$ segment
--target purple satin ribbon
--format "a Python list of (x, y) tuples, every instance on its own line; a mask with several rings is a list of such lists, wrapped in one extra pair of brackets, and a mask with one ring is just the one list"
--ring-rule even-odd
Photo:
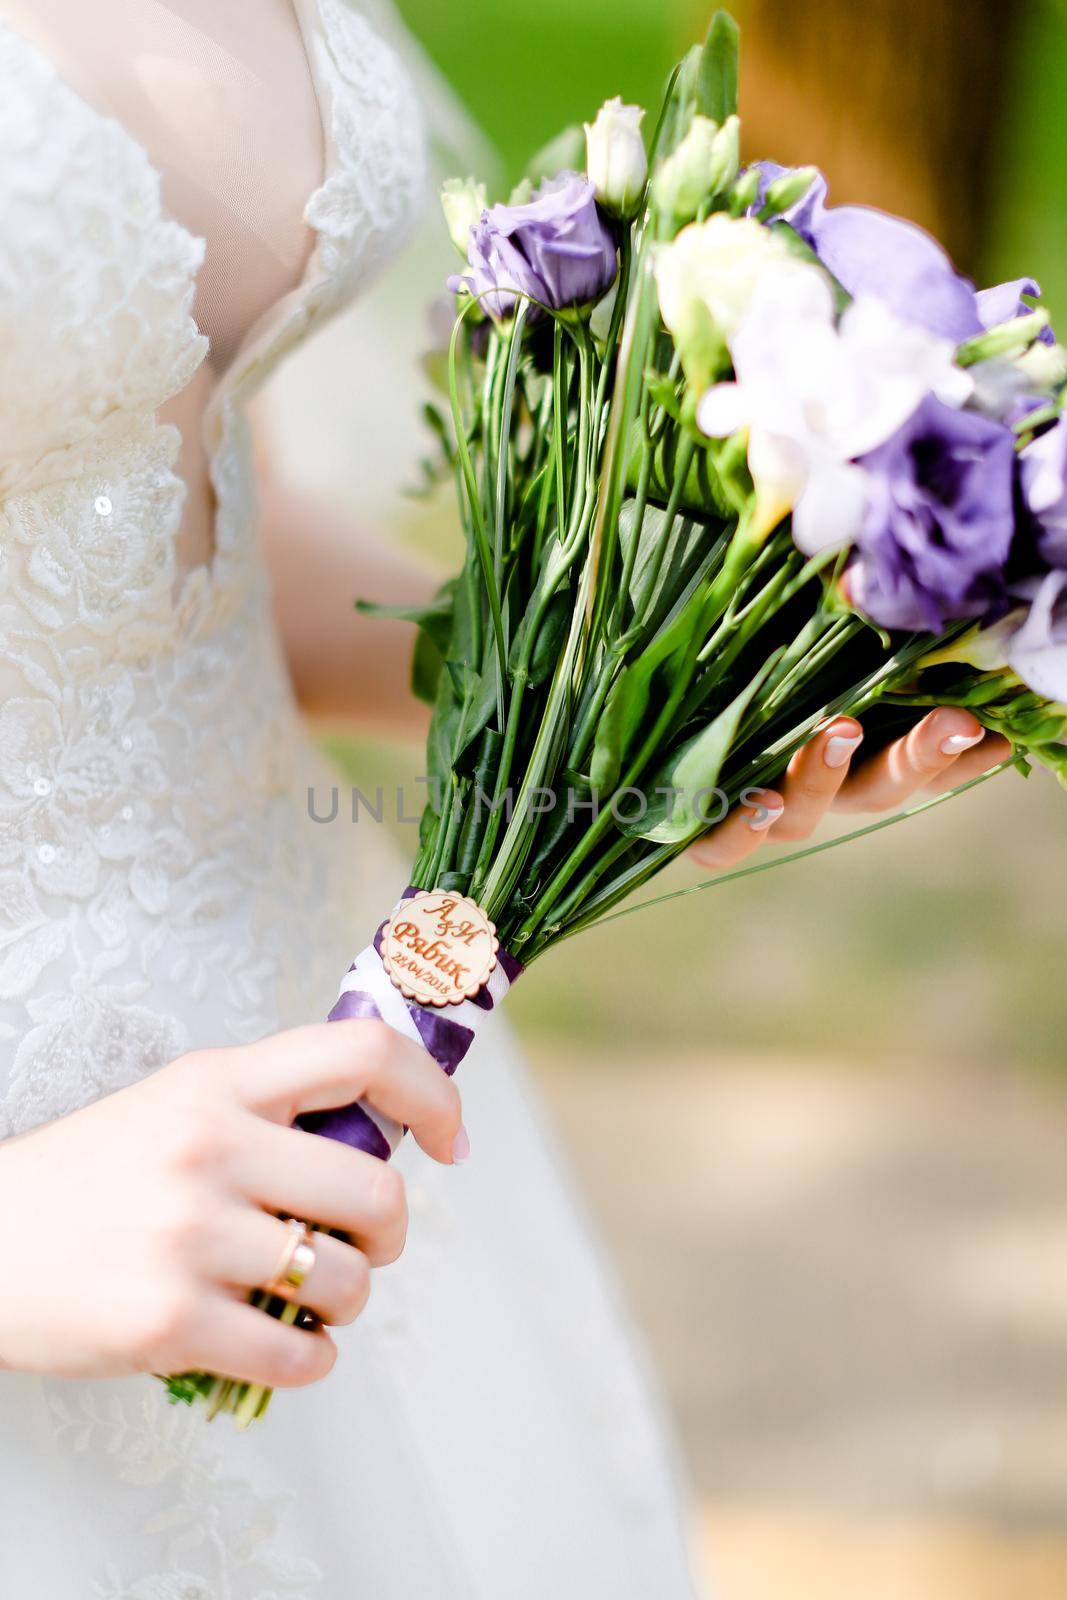
[[(461, 1009), (424, 1007), (405, 999), (404, 1004), (427, 1051), (449, 1077), (454, 1073), (475, 1040), (475, 1029), (448, 1012)], [(389, 1159), (392, 1152), (389, 1141), (377, 1123), (358, 1102), (343, 1108), (304, 1114), (297, 1119), (298, 1126), (385, 1160)], [(329, 1021), (359, 1018), (382, 1020), (382, 1013), (373, 996), (358, 988), (344, 990), (329, 1015)], [(510, 987), (524, 970), (521, 963), (501, 948), (497, 955), (498, 965)], [(488, 1014), (496, 1004), (487, 983), (467, 1003)], [(373, 947), (379, 955), (384, 921), (376, 932)], [(410, 898), (416, 891), (409, 887), (402, 898)]]

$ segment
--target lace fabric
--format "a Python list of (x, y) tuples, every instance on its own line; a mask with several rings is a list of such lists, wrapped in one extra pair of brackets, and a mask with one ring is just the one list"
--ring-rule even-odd
[[(259, 886), (291, 905), (285, 885), (272, 880), (264, 839), (291, 816), (300, 737), (268, 615), (265, 584), (257, 559), (244, 404), (294, 340), (350, 298), (397, 246), (417, 212), (423, 182), (418, 114), (400, 64), (355, 11), (327, 0), (303, 18), (330, 133), (329, 173), (306, 210), (320, 237), (304, 281), (255, 332), (214, 402), (214, 476), (218, 506), (216, 558), (178, 582), (173, 549), (185, 489), (173, 472), (178, 438), (153, 420), (156, 408), (188, 382), (206, 351), (190, 312), (202, 247), (161, 210), (158, 179), (134, 141), (67, 90), (44, 58), (14, 33), (0, 31), (2, 147), (14, 155), (0, 165), (0, 213), (5, 216), (0, 472), (7, 491), (0, 514), (0, 626), (6, 690), (0, 712), (1, 1028), (17, 1047), (0, 1084), (0, 1132), (18, 1131), (120, 1085), (177, 1052), (190, 1038), (182, 1007), (186, 966), (213, 959), (211, 905), (247, 908), (245, 937), (224, 942), (257, 969), (268, 959), (250, 936), (269, 916)], [(236, 1001), (229, 1037), (254, 1037), (278, 1024), (269, 986), (247, 970), (230, 975)], [(182, 972), (171, 1012), (138, 1010), (161, 972)], [(128, 1044), (99, 1051), (101, 1028)], [(215, 734), (206, 761), (204, 727)]]
[[(299, 0), (299, 18), (322, 110), (327, 172), (304, 212), (316, 240), (302, 280), (255, 327), (228, 369), (206, 422), (218, 510), (213, 561), (182, 575), (174, 557), (185, 487), (176, 471), (179, 438), (155, 413), (194, 377), (206, 348), (191, 312), (202, 246), (161, 207), (159, 179), (136, 142), (70, 91), (43, 54), (0, 26), (0, 806), (0, 1137), (24, 1131), (132, 1082), (191, 1046), (243, 1041), (326, 1012), (353, 947), (396, 893), (393, 863), (306, 818), (305, 789), (322, 775), (294, 710), (259, 561), (245, 404), (288, 350), (352, 299), (391, 258), (418, 211), (425, 182), (419, 108), (398, 54), (346, 0)], [(278, 1600), (282, 1596), (463, 1597), (613, 1594), (618, 1599), (689, 1594), (670, 1467), (623, 1326), (499, 1035), (490, 1072), (464, 1067), (468, 1115), (482, 1107), (491, 1153), (464, 1189), (408, 1152), (417, 1240), (399, 1273), (384, 1276), (329, 1385), (282, 1401), (255, 1437), (207, 1430), (197, 1416), (167, 1410), (150, 1379), (94, 1386), (0, 1375), (0, 1589), (7, 1597), (96, 1595), (107, 1600)]]

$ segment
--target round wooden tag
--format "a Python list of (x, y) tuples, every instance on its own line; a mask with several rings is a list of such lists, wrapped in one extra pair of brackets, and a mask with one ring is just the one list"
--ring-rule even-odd
[(494, 924), (473, 900), (450, 892), (422, 890), (403, 902), (393, 913), (383, 929), (380, 952), (385, 971), (403, 995), (421, 1005), (443, 1007), (474, 996), (487, 980), (497, 964), (498, 941)]

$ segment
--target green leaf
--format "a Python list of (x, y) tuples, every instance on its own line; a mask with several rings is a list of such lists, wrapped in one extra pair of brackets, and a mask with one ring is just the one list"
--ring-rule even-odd
[(430, 602), (418, 605), (390, 605), (362, 600), (356, 600), (356, 608), (360, 613), (374, 618), (400, 620), (413, 623), (418, 627), (412, 658), (411, 685), (413, 693), (420, 699), (431, 705), (435, 703), (439, 678), (445, 653), (449, 647), (454, 624), (456, 579), (449, 579), (438, 591)]
[(745, 712), (773, 664), (773, 657), (734, 700), (702, 731), (687, 741), (659, 770), (646, 790), (647, 810), (644, 816), (619, 825), (624, 834), (667, 844), (679, 844), (697, 836), (707, 828), (706, 814), (711, 797), (707, 792), (715, 788)]
[[(752, 491), (746, 457), (747, 435), (733, 435), (724, 441), (712, 441), (700, 434), (696, 439), (697, 446), (688, 469), (679, 504), (681, 509), (695, 512), (701, 517), (725, 520), (736, 514), (738, 499), (743, 505)], [(649, 492), (654, 500), (668, 501), (674, 484), (673, 462), (681, 439), (673, 429), (657, 444), (653, 457)], [(645, 443), (641, 425), (638, 421), (630, 430), (625, 487), (635, 491), (638, 482)], [(720, 470), (719, 461), (724, 462), (725, 470)]]
[(496, 730), (486, 729), (471, 753), (471, 785), (467, 799), (467, 811), (463, 824), (457, 854), (457, 871), (462, 877), (464, 891), (476, 864), (489, 813), (485, 797), (492, 798), (503, 745), (503, 736)]
[[(552, 674), (573, 615), (570, 591), (565, 589), (555, 595), (548, 604), (537, 630), (530, 652), (527, 683), (531, 686), (538, 686)], [(543, 604), (540, 587), (532, 596), (512, 643), (508, 668), (514, 672), (526, 654), (530, 629), (534, 626)]]
[(720, 10), (714, 16), (701, 54), (697, 82), (698, 107), (701, 113), (720, 125), (737, 110), (738, 100), (739, 45), (740, 35), (738, 25), (728, 13)]
[[(679, 398), (677, 381), (650, 368), (645, 371), (645, 386), (651, 402), (662, 409), (676, 422), (681, 422), (681, 403)], [(633, 429), (631, 433), (631, 441), (639, 445), (644, 435), (643, 425), (639, 422), (634, 426), (638, 430), (635, 439)]]
[(436, 836), (438, 821), (438, 815), (429, 801), (423, 809), (419, 823), (419, 850), (427, 850), (431, 847)]
[[(453, 612), (453, 595), (442, 590), (430, 602), (419, 605), (388, 605), (361, 599), (355, 602), (356, 609), (362, 614), (379, 619), (392, 619), (410, 622), (425, 630), (442, 651), (447, 648)], [(449, 591), (455, 586), (451, 583), (444, 587)]]
[[(682, 518), (675, 518), (671, 531), (665, 538), (666, 514), (659, 506), (646, 504), (639, 531), (635, 525), (636, 501), (627, 498), (621, 509), (619, 519), (619, 534), (624, 560), (628, 558), (631, 545), (636, 537), (639, 542), (630, 577), (629, 594), (635, 615), (642, 618), (654, 616), (660, 609), (663, 598), (675, 599), (696, 567), (701, 548), (707, 546), (709, 537), (704, 527)], [(660, 561), (660, 547), (666, 542), (666, 547)]]
[(435, 404), (427, 402), (422, 409), (423, 420), (434, 435), (448, 463), (453, 466), (455, 462), (455, 452), (451, 424)]
[(531, 686), (538, 686), (549, 678), (555, 669), (558, 658), (566, 640), (572, 619), (572, 600), (569, 590), (564, 589), (555, 595), (540, 626), (531, 657), (529, 681)]
[(453, 760), (457, 767), (463, 754), (487, 725), (497, 705), (496, 681), (493, 673), (480, 674), (466, 663), (448, 660), (445, 664), (462, 707), (453, 745)]
[(431, 805), (438, 814), (447, 806), (451, 792), (451, 778), (454, 740), (459, 726), (460, 710), (450, 674), (443, 671), (439, 677), (437, 697), (427, 744), (427, 772)]
[(421, 629), (416, 637), (411, 669), (411, 688), (415, 697), (432, 706), (435, 702), (439, 680), (444, 662), (443, 655), (427, 631)]
[(613, 789), (618, 781), (626, 755), (643, 720), (650, 701), (653, 677), (657, 669), (690, 643), (695, 630), (700, 625), (706, 594), (699, 589), (640, 654), (621, 671), (607, 698), (596, 729), (589, 776), (594, 790), (604, 794)]

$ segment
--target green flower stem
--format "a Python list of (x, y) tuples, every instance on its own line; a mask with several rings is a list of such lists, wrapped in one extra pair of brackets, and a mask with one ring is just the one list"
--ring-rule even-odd
[(494, 580), (498, 591), (503, 591), (503, 557), (508, 501), (510, 450), (517, 367), (528, 309), (524, 301), (519, 303), (510, 330), (508, 355), (500, 406), (497, 415), (497, 465), (493, 546), (494, 566)]
[(595, 575), (590, 597), (589, 642), (588, 659), (601, 634), (608, 605), (612, 599), (611, 578), (630, 431), (640, 409), (646, 350), (652, 331), (655, 300), (650, 238), (643, 238), (634, 269), (634, 287), (627, 304), (619, 345), (614, 389), (601, 470), (601, 485), (590, 545)]
[[(679, 449), (675, 476), (665, 513), (664, 525), (658, 538), (645, 582), (650, 597), (655, 591), (670, 538), (680, 508), (682, 496), (695, 449), (693, 441), (686, 435)], [(635, 526), (635, 546), (640, 536), (640, 527)]]
[[(565, 890), (572, 874), (590, 855), (614, 821), (610, 807), (602, 810), (571, 851), (536, 902), (533, 910), (519, 929), (511, 949), (516, 955), (533, 935), (542, 919), (549, 914), (556, 897)], [(640, 748), (638, 755), (630, 764), (621, 783), (617, 785), (611, 798), (622, 790), (635, 786), (649, 760), (660, 748), (663, 738), (687, 687), (696, 656), (694, 650), (684, 670), (680, 671), (663, 708)]]
[(564, 519), (563, 508), (567, 505), (565, 444), (569, 434), (564, 418), (564, 408), (569, 390), (569, 378), (565, 380), (564, 336), (563, 327), (559, 320), (555, 318), (553, 333), (553, 445), (556, 467), (556, 489), (557, 529), (562, 528)]
[(842, 845), (871, 835), (935, 808), (978, 786), (1015, 765), (1014, 756), (968, 781), (900, 812), (853, 830), (837, 838), (823, 841), (786, 854), (726, 873), (670, 893), (654, 897), (623, 908), (609, 915), (576, 921), (570, 928), (556, 934), (557, 939), (566, 938), (595, 922), (601, 926), (638, 911), (666, 903), (826, 852)]
[(525, 650), (523, 660), (514, 670), (512, 676), (512, 688), (500, 762), (494, 789), (493, 803), (477, 858), (469, 893), (481, 905), (482, 881), (498, 837), (503, 810), (500, 803), (508, 787), (520, 730), (523, 700), (529, 677), (529, 650)]
[(503, 725), (503, 688), (507, 675), (507, 651), (499, 591), (495, 584), (493, 556), (487, 536), (478, 486), (465, 433), (456, 377), (456, 346), (469, 306), (457, 319), (451, 336), (448, 361), (449, 393), (453, 419), (457, 453), (461, 465), (467, 498), (471, 513), (471, 529), (490, 606), (499, 673), (497, 688), (499, 719)]
[(640, 544), (652, 473), (652, 451), (644, 428), (642, 428), (641, 463), (639, 467), (634, 500), (633, 535), (624, 559), (618, 590), (618, 604), (612, 614), (614, 626), (612, 630), (617, 637), (623, 630), (619, 625), (625, 608), (630, 598), (630, 590)]
[(494, 921), (501, 921), (522, 864), (532, 847), (531, 831), (526, 824), (526, 813), (534, 790), (543, 786), (558, 739), (563, 710), (570, 693), (572, 672), (581, 641), (591, 568), (586, 564), (566, 645), (556, 665), (545, 707), (516, 805), (497, 856), (483, 884), (481, 903)]

